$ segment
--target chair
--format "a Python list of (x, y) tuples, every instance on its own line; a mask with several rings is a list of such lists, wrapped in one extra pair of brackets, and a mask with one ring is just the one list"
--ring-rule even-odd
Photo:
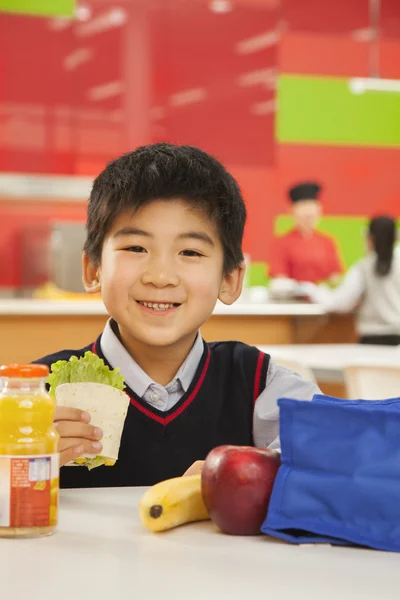
[(375, 400), (400, 397), (400, 360), (399, 363), (399, 368), (386, 366), (348, 366), (343, 370), (348, 399), (358, 399)]
[(304, 379), (310, 381), (317, 382), (313, 372), (311, 368), (297, 360), (293, 359), (288, 359), (272, 356), (274, 362), (279, 365), (297, 373), (299, 375)]

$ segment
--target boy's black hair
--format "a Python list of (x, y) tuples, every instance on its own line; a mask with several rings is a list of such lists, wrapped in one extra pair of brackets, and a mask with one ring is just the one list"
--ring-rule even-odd
[(84, 248), (90, 260), (96, 265), (100, 263), (103, 244), (105, 238), (115, 219), (122, 211), (130, 209), (134, 212), (150, 201), (159, 199), (164, 200), (179, 198), (186, 200), (190, 205), (203, 211), (217, 227), (224, 253), (224, 272), (229, 273), (243, 261), (242, 241), (246, 215), (246, 210), (239, 186), (233, 177), (218, 160), (198, 148), (164, 143), (158, 143), (141, 147), (112, 161), (100, 174), (94, 182), (88, 206), (87, 229), (87, 237)]

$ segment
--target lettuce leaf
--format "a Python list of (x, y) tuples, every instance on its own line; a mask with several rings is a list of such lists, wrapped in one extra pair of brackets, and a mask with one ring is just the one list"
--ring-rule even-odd
[(85, 465), (88, 469), (89, 471), (100, 466), (104, 465), (107, 459), (100, 455), (92, 459), (88, 459), (87, 463)]
[(119, 368), (111, 369), (105, 364), (103, 360), (90, 351), (87, 351), (83, 357), (71, 356), (68, 361), (62, 360), (56, 362), (51, 365), (51, 371), (47, 379), (49, 386), (49, 393), (54, 400), (55, 398), (55, 390), (57, 386), (66, 383), (91, 382), (109, 385), (117, 389), (122, 390), (125, 388), (124, 379), (120, 372)]
[(94, 458), (79, 458), (74, 461), (75, 466), (82, 466), (87, 467), (89, 471), (93, 469), (103, 465), (108, 466), (114, 466), (117, 461), (103, 456), (99, 455)]
[(103, 465), (108, 466), (114, 466), (116, 462), (116, 461), (100, 455), (92, 459), (88, 459), (88, 461), (86, 465), (89, 470), (89, 471), (93, 469)]

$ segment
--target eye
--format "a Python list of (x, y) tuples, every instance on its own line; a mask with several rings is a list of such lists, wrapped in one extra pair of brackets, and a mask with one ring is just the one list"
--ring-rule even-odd
[(190, 257), (201, 257), (205, 255), (193, 250), (184, 250), (179, 254)]
[(131, 246), (123, 249), (126, 251), (136, 253), (145, 253), (146, 251), (143, 247), (139, 246)]

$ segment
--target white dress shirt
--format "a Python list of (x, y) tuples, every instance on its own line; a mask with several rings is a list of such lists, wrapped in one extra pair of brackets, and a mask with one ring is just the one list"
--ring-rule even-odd
[[(141, 398), (157, 409), (163, 411), (167, 411), (175, 405), (189, 388), (201, 359), (204, 349), (202, 337), (199, 332), (188, 355), (171, 382), (164, 386), (153, 381), (141, 368), (125, 349), (113, 327), (110, 319), (106, 325), (101, 340), (101, 350), (113, 368), (119, 367), (127, 385)], [(302, 379), (299, 375), (283, 367), (277, 365), (271, 360), (268, 369), (265, 388), (256, 401), (253, 418), (253, 438), (256, 446), (279, 448), (279, 416), (277, 404), (277, 400), (282, 397), (288, 397), (292, 399), (311, 400), (314, 395), (321, 393), (318, 387), (315, 383)]]

